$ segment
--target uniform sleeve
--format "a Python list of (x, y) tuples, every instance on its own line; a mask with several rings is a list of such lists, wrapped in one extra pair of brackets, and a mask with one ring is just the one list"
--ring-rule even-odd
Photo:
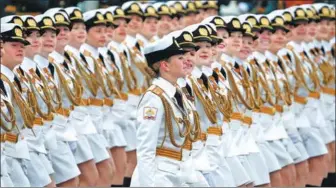
[(137, 114), (137, 134), (136, 132), (137, 139), (137, 161), (139, 177), (139, 182), (141, 187), (153, 187), (155, 178), (155, 170), (156, 166), (155, 162), (156, 150), (160, 128), (160, 127), (164, 126), (164, 114), (163, 105), (161, 99), (157, 96), (151, 93), (146, 93), (144, 97), (140, 103), (138, 107)]

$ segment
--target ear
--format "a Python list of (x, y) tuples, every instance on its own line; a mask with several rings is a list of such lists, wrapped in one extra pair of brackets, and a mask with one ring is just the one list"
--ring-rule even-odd
[(160, 69), (164, 72), (168, 72), (170, 69), (168, 61), (164, 60), (165, 61), (161, 61), (160, 64)]

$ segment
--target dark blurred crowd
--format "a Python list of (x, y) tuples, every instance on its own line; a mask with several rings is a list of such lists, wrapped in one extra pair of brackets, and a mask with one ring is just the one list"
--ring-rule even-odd
[[(61, 7), (76, 6), (80, 8), (85, 11), (98, 8), (103, 7), (114, 5), (121, 5), (128, 0), (28, 0), (0, 0), (0, 7), (4, 7), (4, 9), (0, 10), (0, 16), (15, 14), (23, 14), (27, 12), (31, 13), (31, 14), (43, 12), (48, 9), (54, 7)], [(333, 1), (336, 2), (335, 0), (270, 0), (218, 0), (219, 10), (220, 15), (237, 15), (249, 12), (252, 13), (268, 13), (276, 9), (281, 9), (292, 6), (297, 5), (318, 2), (332, 3)], [(166, 1), (164, 0), (155, 0), (158, 1)], [(145, 2), (149, 0), (141, 0)]]

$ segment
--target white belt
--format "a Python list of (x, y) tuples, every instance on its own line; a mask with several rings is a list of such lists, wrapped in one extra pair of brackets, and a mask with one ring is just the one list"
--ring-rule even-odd
[(55, 114), (53, 122), (52, 121), (53, 125), (52, 129), (56, 132), (56, 135), (58, 140), (67, 141), (77, 141), (77, 135), (75, 130), (73, 126), (69, 122), (67, 117), (61, 115)]

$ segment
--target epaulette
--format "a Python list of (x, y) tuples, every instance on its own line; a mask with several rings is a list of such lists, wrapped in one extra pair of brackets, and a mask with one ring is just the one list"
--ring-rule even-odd
[(155, 94), (159, 96), (161, 96), (164, 91), (159, 87), (155, 85), (153, 85), (147, 90), (150, 91)]
[(53, 57), (49, 56), (48, 59), (49, 62), (54, 63), (55, 61)]
[(91, 53), (89, 51), (85, 50), (84, 49), (83, 55), (86, 56), (91, 56)]
[(293, 49), (294, 51), (294, 47), (292, 45), (288, 44), (287, 43), (286, 48), (292, 51)]

